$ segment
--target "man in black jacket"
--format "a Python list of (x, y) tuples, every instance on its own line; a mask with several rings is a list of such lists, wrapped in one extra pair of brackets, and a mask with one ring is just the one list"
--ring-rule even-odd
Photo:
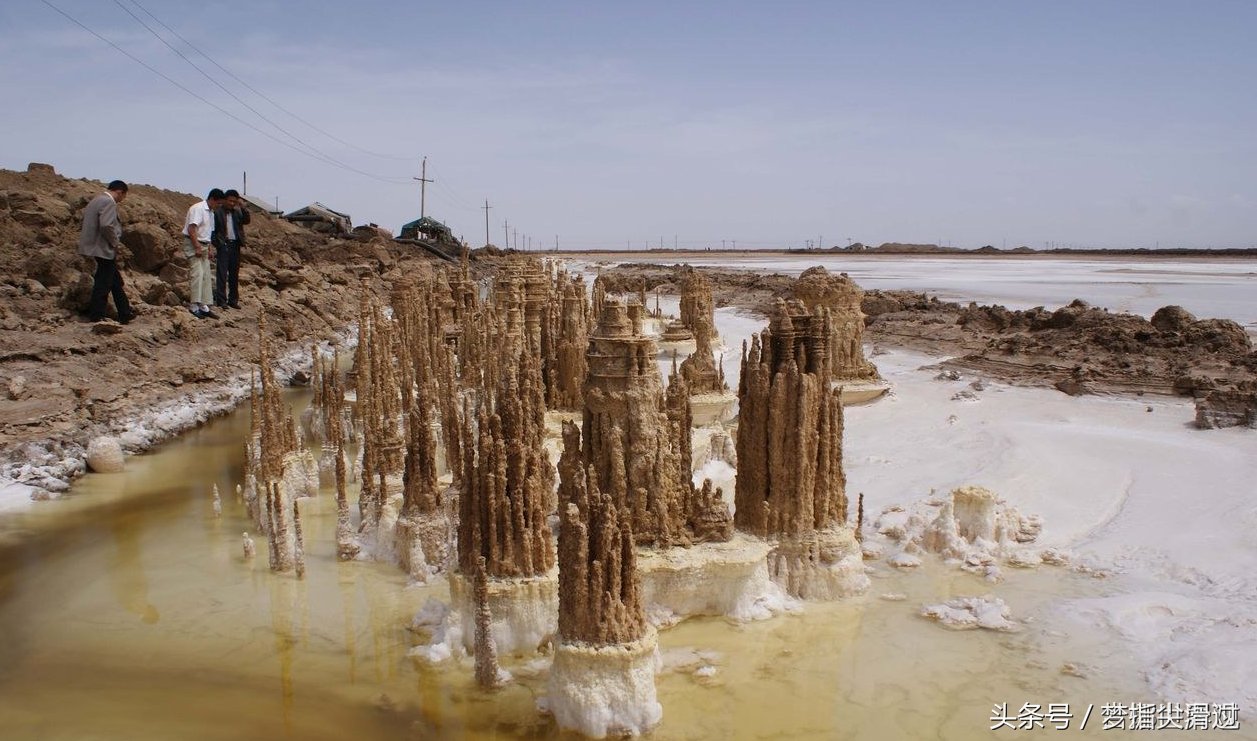
[(232, 188), (225, 192), (224, 204), (215, 211), (215, 228), (214, 235), (217, 251), (216, 280), (214, 290), (214, 299), (216, 306), (224, 308), (239, 308), (238, 281), (241, 248), (244, 243), (244, 231), (243, 226), (251, 222), (250, 212), (243, 206), (239, 193)]

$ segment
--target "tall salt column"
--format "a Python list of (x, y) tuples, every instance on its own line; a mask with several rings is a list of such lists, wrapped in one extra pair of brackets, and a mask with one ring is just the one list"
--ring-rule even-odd
[(559, 606), (559, 633), (549, 680), (547, 706), (560, 727), (598, 738), (613, 734), (641, 734), (660, 722), (663, 710), (656, 697), (654, 677), (659, 665), (656, 630), (646, 621), (641, 599), (630, 516), (626, 509), (618, 509), (610, 496), (599, 492), (596, 476), (581, 465), (580, 432), (574, 424), (563, 423), (564, 450), (560, 461)]
[(800, 302), (779, 302), (769, 328), (744, 345), (739, 390), (740, 420), (737, 444), (738, 474), (735, 495), (735, 525), (738, 530), (764, 538), (775, 546), (769, 556), (770, 573), (793, 597), (831, 599), (864, 591), (869, 584), (862, 567), (861, 550), (847, 521), (847, 502), (842, 457), (843, 415), (839, 391), (830, 385), (828, 350), (832, 331), (828, 310), (809, 311)]
[(486, 364), (476, 402), (467, 401), (462, 442), (463, 457), (458, 532), (458, 572), (449, 576), (452, 606), (461, 616), (464, 648), (472, 650), (475, 632), (471, 581), (480, 562), (487, 574), (486, 596), (492, 617), (490, 629), (499, 652), (520, 654), (533, 653), (553, 636), (556, 626), (557, 586), (554, 548), (546, 504), (553, 489), (553, 470), (543, 448), (545, 399), (538, 356), (532, 352), (520, 293), (497, 294), (495, 320), (480, 325), (497, 351), (497, 362)]

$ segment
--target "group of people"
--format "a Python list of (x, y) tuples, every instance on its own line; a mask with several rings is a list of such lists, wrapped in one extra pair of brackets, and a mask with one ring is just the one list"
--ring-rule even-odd
[[(244, 226), (250, 223), (250, 214), (237, 191), (213, 188), (205, 199), (194, 204), (188, 209), (182, 232), (185, 237), (183, 252), (190, 265), (190, 285), (189, 312), (200, 318), (219, 318), (210, 307), (211, 303), (219, 309), (238, 309), (240, 253), (245, 240)], [(125, 200), (130, 187), (120, 179), (108, 183), (105, 192), (92, 199), (85, 208), (79, 244), (79, 254), (96, 259), (96, 267), (87, 314), (89, 321), (97, 322), (107, 318), (107, 303), (111, 294), (119, 322), (127, 325), (135, 316), (127, 298), (123, 280), (117, 265), (117, 253), (122, 233), (117, 206)], [(211, 261), (216, 264), (211, 273)]]
[[(225, 191), (215, 188), (210, 190), (205, 200), (193, 204), (188, 210), (182, 232), (185, 237), (183, 251), (190, 264), (190, 288), (189, 311), (198, 318), (219, 318), (209, 306), (209, 302), (219, 309), (239, 309), (238, 279), (241, 247), (244, 243), (244, 226), (250, 223), (250, 213), (242, 204), (241, 196), (234, 188)], [(216, 264), (211, 274), (211, 260)]]

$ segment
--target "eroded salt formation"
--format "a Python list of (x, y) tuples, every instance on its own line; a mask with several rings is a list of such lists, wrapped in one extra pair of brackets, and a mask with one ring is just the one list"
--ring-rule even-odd
[(482, 688), (493, 689), (501, 686), (510, 680), (510, 674), (501, 669), (497, 659), (497, 648), (492, 629), (492, 614), (489, 602), (485, 560), (483, 556), (477, 558), (474, 578), (475, 634), (475, 645), (474, 660), (476, 681)]
[(260, 391), (256, 382), (251, 395), (252, 416), (250, 437), (246, 444), (246, 484), (243, 492), (247, 511), (261, 532), (267, 536), (270, 568), (282, 572), (298, 569), (304, 573), (301, 538), (297, 521), (288, 513), (295, 512), (296, 498), (318, 495), (318, 467), (313, 455), (302, 447), (293, 421), (274, 376), (265, 320), (259, 322)]
[(424, 280), (395, 296), (393, 303), (400, 339), (397, 349), (406, 443), (402, 483), (402, 502), (395, 526), (396, 551), (402, 567), (413, 577), (422, 579), (445, 568), (450, 558), (451, 524), (446, 494), (438, 481), (438, 432), (441, 422), (438, 385), (443, 378), (442, 370), (448, 359), (431, 281)]
[(583, 464), (580, 432), (573, 423), (563, 424), (564, 451), (560, 461), (559, 604), (558, 637), (544, 705), (560, 727), (600, 739), (610, 734), (642, 734), (661, 721), (662, 709), (656, 697), (654, 677), (659, 665), (656, 632), (646, 619), (643, 608), (630, 511), (599, 489), (597, 474)]
[[(1036, 515), (1024, 515), (984, 487), (965, 486), (939, 497), (931, 497), (908, 508), (893, 505), (882, 512), (873, 524), (874, 530), (889, 541), (892, 552), (887, 559), (889, 564), (901, 568), (909, 568), (919, 565), (924, 554), (935, 554), (946, 562), (983, 576), (993, 582), (1002, 579), (1001, 564), (1023, 568), (1060, 560), (1053, 551), (1046, 554), (1033, 547), (1043, 525)], [(879, 548), (867, 548), (869, 555), (878, 555)]]
[(775, 545), (769, 559), (771, 575), (792, 597), (826, 599), (862, 592), (869, 584), (862, 567), (860, 549), (847, 520), (847, 502), (842, 456), (843, 416), (839, 392), (830, 385), (828, 344), (833, 333), (828, 309), (809, 310), (798, 302), (779, 302), (769, 327), (744, 347), (739, 388), (740, 419), (737, 440), (738, 472), (735, 499), (735, 524), (739, 530), (770, 540)]
[[(456, 311), (465, 311), (464, 299), (443, 290), (450, 282), (448, 274), (421, 273), (394, 289), (388, 311), (381, 307), (364, 284), (354, 368), (356, 392), (355, 416), (361, 431), (360, 521), (355, 544), (345, 542), (343, 527), (349, 520), (344, 510), (338, 513), (338, 551), (343, 559), (357, 549), (374, 559), (397, 562), (413, 577), (421, 581), (447, 568), (452, 552), (452, 498), (440, 481), (441, 462), (459, 459), (457, 440), (460, 421), (456, 410), (457, 392), (452, 356), (447, 343), (451, 329), (445, 321)], [(337, 472), (338, 503), (344, 499), (345, 472)]]
[(362, 430), (361, 486), (359, 494), (360, 540), (377, 558), (389, 560), (393, 557), (393, 530), (401, 500), (393, 501), (395, 495), (400, 495), (405, 461), (405, 431), (403, 426), (401, 389), (394, 360), (394, 325), (364, 285), (359, 327), (359, 338), (354, 365), (357, 403), (354, 411)]
[(876, 367), (864, 357), (862, 345), (864, 326), (864, 315), (862, 310), (863, 290), (845, 274), (832, 275), (823, 266), (815, 266), (803, 272), (793, 286), (793, 293), (809, 310), (824, 308), (830, 311), (829, 373), (832, 379), (837, 381), (860, 380), (874, 380), (880, 378)]
[(543, 326), (544, 370), (547, 408), (554, 410), (580, 410), (583, 404), (582, 386), (586, 373), (586, 354), (592, 311), (587, 300), (585, 283), (582, 277), (557, 270), (551, 278), (551, 297), (548, 307), (547, 321)]
[(720, 423), (732, 417), (735, 411), (736, 397), (730, 393), (724, 376), (723, 365), (718, 361), (714, 351), (716, 336), (714, 317), (714, 302), (710, 283), (704, 275), (689, 268), (681, 278), (680, 321), (693, 333), (694, 351), (681, 363), (680, 372), (686, 383), (691, 396), (690, 403), (693, 413), (693, 422), (697, 427)]
[(955, 630), (982, 629), (1005, 632), (1013, 632), (1019, 629), (1019, 625), (1013, 620), (1010, 609), (1002, 599), (989, 595), (978, 597), (967, 597), (955, 598), (947, 602), (923, 606), (920, 613), (922, 617), (935, 621), (947, 628)]
[(585, 404), (582, 433), (582, 460), (597, 478), (598, 490), (611, 498), (617, 508), (627, 511), (637, 543), (656, 546), (685, 545), (690, 542), (686, 529), (682, 482), (678, 480), (678, 455), (669, 444), (667, 418), (662, 407), (661, 379), (655, 359), (657, 352), (654, 339), (642, 333), (640, 311), (631, 319), (628, 306), (617, 298), (603, 298), (603, 308), (587, 349), (588, 371), (584, 386)]
[(665, 409), (668, 436), (676, 467), (675, 477), (682, 492), (683, 515), (689, 542), (696, 543), (729, 541), (733, 535), (733, 522), (732, 515), (720, 489), (713, 487), (710, 480), (705, 480), (700, 488), (694, 488), (692, 476), (693, 461), (692, 440), (693, 414), (690, 402), (690, 393), (687, 382), (677, 371), (674, 360), (673, 370), (665, 396)]
[(461, 638), (464, 650), (472, 650), (477, 632), (471, 620), (479, 614), (472, 603), (468, 580), (482, 559), (487, 577), (486, 598), (493, 617), (491, 629), (497, 650), (508, 653), (532, 653), (551, 638), (556, 628), (557, 583), (553, 538), (547, 521), (554, 484), (553, 468), (544, 450), (545, 396), (538, 356), (529, 351), (523, 286), (495, 291), (495, 313), (483, 317), (478, 331), (489, 336), (484, 343), (497, 349), (497, 362), (486, 365), (481, 389), (466, 401), (462, 434), (463, 463), (458, 526), (458, 573), (449, 575), (453, 624), (445, 626), (446, 640)]

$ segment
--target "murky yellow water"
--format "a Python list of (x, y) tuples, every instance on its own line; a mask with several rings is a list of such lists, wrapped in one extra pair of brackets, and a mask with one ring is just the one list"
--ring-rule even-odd
[[(474, 688), (469, 665), (421, 666), (405, 655), (421, 639), (404, 628), (427, 597), (444, 597), (444, 587), (408, 587), (400, 571), (386, 564), (336, 562), (334, 496), (303, 503), (308, 569), (305, 581), (268, 572), (262, 539), (254, 562), (244, 561), (239, 536), (249, 523), (234, 495), (248, 422), (245, 409), (130, 462), (126, 474), (85, 476), (66, 500), (39, 504), (29, 512), (0, 519), (0, 739), (240, 739), (547, 738), (558, 733), (534, 708), (546, 680), (508, 660), (519, 681), (492, 695)], [(715, 619), (693, 620), (661, 633), (661, 647), (668, 657), (694, 650), (714, 653), (715, 676), (702, 679), (685, 670), (666, 670), (657, 680), (665, 717), (652, 739), (960, 739), (1021, 737), (1026, 731), (989, 731), (993, 703), (1072, 703), (1070, 736), (1117, 738), (1126, 734), (1100, 731), (1100, 703), (1148, 699), (1118, 650), (1062, 623), (1035, 620), (1018, 633), (951, 632), (916, 616), (921, 603), (992, 591), (1007, 600), (1017, 618), (1038, 617), (1055, 597), (1102, 594), (1109, 584), (1054, 568), (1012, 572), (1000, 586), (937, 565), (903, 575), (879, 565), (870, 594), (850, 603), (807, 606), (805, 613), (742, 626)], [(1059, 671), (1066, 661), (1106, 667), (1081, 679)], [(223, 517), (213, 517), (209, 489), (216, 481), (224, 497)], [(1075, 729), (1088, 702), (1097, 705), (1085, 734)], [(908, 595), (902, 602), (879, 599), (888, 591)]]

